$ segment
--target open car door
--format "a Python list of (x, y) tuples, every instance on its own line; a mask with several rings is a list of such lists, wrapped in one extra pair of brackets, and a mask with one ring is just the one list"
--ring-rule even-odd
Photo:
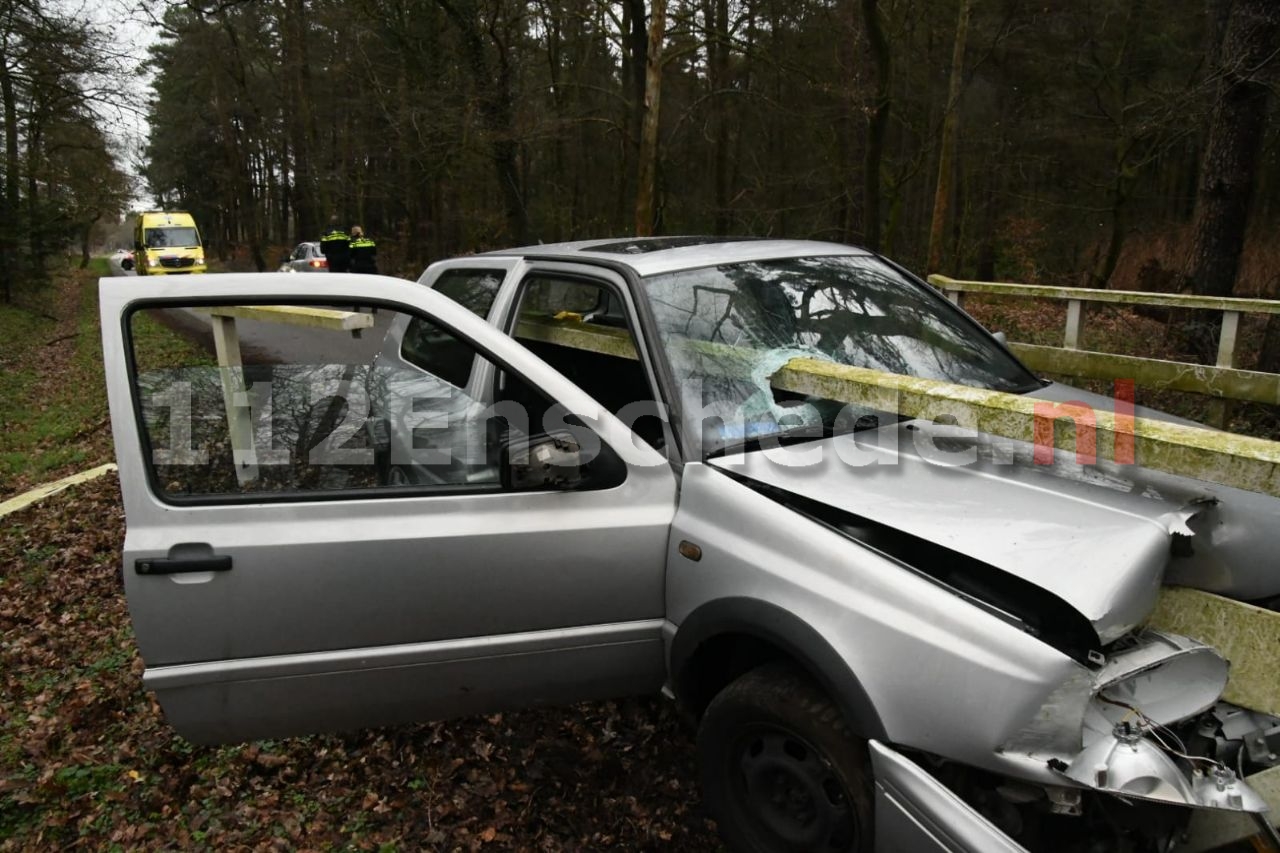
[[(125, 278), (103, 279), (100, 286), (104, 354), (117, 459), (127, 518), (123, 579), (146, 676), (173, 727), (192, 741), (217, 742), (401, 722), (660, 689), (665, 674), (661, 635), (665, 551), (677, 493), (669, 462), (562, 376), (462, 305), (426, 287), (387, 277), (337, 274), (309, 277), (304, 298), (289, 274), (235, 274), (204, 277), (199, 286)], [(392, 461), (413, 476), (388, 478), (373, 423), (409, 431)], [(400, 346), (416, 347), (413, 376), (389, 375), (377, 354)], [(370, 412), (373, 405), (397, 408), (393, 416)], [(412, 327), (414, 340), (387, 339)]]

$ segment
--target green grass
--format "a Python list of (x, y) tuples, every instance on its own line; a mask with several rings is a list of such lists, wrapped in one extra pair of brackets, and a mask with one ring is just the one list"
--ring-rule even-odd
[(22, 476), (33, 480), (48, 472), (84, 462), (90, 452), (80, 439), (106, 416), (105, 390), (96, 335), (97, 325), (95, 316), (87, 316), (83, 304), (91, 300), (81, 293), (75, 320), (73, 354), (59, 375), (50, 375), (44, 368), (55, 356), (56, 338), (64, 326), (23, 309), (6, 306), (0, 309), (0, 329), (6, 346), (0, 357), (7, 365), (16, 360), (17, 367), (6, 371), (0, 390), (0, 400), (4, 400), (3, 431), (0, 435), (0, 483)]
[[(50, 287), (48, 309), (40, 313), (16, 306), (0, 304), (0, 497), (39, 482), (111, 460), (112, 453), (97, 299), (97, 278), (110, 274), (106, 259), (95, 258), (87, 270), (64, 270)], [(208, 359), (206, 355), (187, 340), (144, 317), (137, 325), (140, 355), (156, 359)], [(62, 293), (62, 310), (74, 314), (60, 323), (41, 314), (58, 311), (55, 291)]]

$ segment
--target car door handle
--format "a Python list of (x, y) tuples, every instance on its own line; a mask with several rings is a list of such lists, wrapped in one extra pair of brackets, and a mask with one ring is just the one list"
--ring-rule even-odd
[(135, 572), (140, 575), (152, 575), (223, 571), (229, 571), (232, 567), (232, 558), (226, 555), (220, 556), (206, 556), (188, 557), (140, 558), (135, 561)]

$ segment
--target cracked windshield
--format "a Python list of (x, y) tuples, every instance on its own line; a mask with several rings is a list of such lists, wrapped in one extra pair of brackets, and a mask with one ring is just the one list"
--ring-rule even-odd
[(701, 436), (704, 449), (710, 454), (768, 436), (813, 437), (878, 425), (881, 413), (874, 410), (775, 387), (770, 378), (793, 358), (806, 358), (1003, 391), (1025, 391), (1038, 386), (1037, 380), (951, 305), (871, 256), (826, 256), (738, 263), (651, 277), (645, 283), (663, 346), (681, 394), (680, 405), (688, 434)]

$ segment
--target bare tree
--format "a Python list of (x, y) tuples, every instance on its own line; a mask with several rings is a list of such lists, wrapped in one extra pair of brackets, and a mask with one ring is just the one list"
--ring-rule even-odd
[(954, 163), (960, 119), (959, 101), (962, 90), (964, 59), (973, 0), (961, 0), (955, 34), (949, 82), (949, 88), (940, 142), (937, 179), (935, 189), (928, 245), (928, 270), (939, 271), (942, 265), (944, 234), (954, 191)]
[(881, 212), (881, 175), (884, 146), (890, 120), (892, 103), (892, 52), (884, 31), (877, 0), (860, 0), (865, 32), (871, 51), (875, 72), (875, 98), (867, 127), (864, 168), (864, 244), (874, 252), (880, 248)]
[(637, 174), (638, 178), (635, 209), (635, 232), (637, 236), (649, 236), (654, 232), (660, 108), (664, 60), (663, 53), (666, 30), (666, 0), (653, 0), (650, 12), (648, 47), (646, 66), (644, 112), (641, 129)]
[[(1248, 225), (1266, 125), (1270, 89), (1262, 74), (1275, 63), (1280, 44), (1280, 6), (1272, 0), (1236, 0), (1231, 11), (1221, 46), (1218, 91), (1204, 154), (1193, 222), (1193, 235), (1185, 270), (1184, 290), (1203, 295), (1230, 296), (1234, 289)], [(1207, 356), (1215, 349), (1216, 330), (1212, 324), (1183, 323), (1179, 339), (1182, 349)], [(1271, 322), (1263, 360), (1273, 368), (1280, 367), (1280, 335)]]

